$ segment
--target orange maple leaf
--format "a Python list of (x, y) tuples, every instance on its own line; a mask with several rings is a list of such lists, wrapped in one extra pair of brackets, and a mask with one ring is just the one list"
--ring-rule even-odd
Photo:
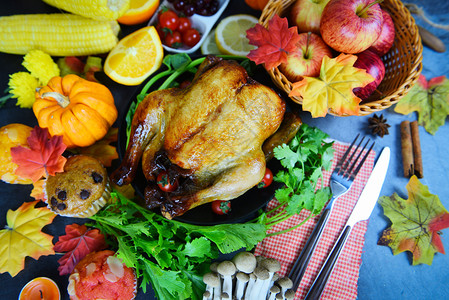
[(358, 115), (360, 108), (359, 104), (362, 100), (353, 94), (353, 89), (357, 87), (364, 87), (375, 79), (363, 69), (353, 67), (358, 56), (341, 53), (338, 57), (334, 58), (324, 57), (322, 63), (319, 78), (304, 76), (303, 80), (296, 82), (292, 84), (292, 90), (288, 96), (301, 96), (303, 100), (302, 106), (304, 110), (311, 112), (312, 117), (324, 117), (330, 109), (338, 115)]
[(66, 159), (62, 155), (66, 148), (66, 146), (62, 141), (62, 136), (56, 136), (50, 137), (47, 128), (42, 128), (35, 126), (27, 140), (29, 149), (21, 146), (12, 147), (11, 150), (12, 161), (18, 166), (15, 172), (16, 174), (25, 178), (30, 178), (34, 183), (43, 177), (47, 177), (50, 175), (54, 175), (58, 172), (62, 172)]
[(41, 201), (34, 201), (32, 202), (26, 202), (15, 211), (8, 210), (6, 219), (7, 225), (4, 229), (0, 231), (0, 273), (9, 272), (12, 277), (18, 274), (24, 267), (25, 261), (25, 257), (29, 256), (36, 259), (43, 255), (50, 255), (55, 253), (53, 249), (52, 236), (42, 232), (41, 229), (46, 225), (52, 222), (56, 215), (46, 207), (35, 208), (35, 205)]

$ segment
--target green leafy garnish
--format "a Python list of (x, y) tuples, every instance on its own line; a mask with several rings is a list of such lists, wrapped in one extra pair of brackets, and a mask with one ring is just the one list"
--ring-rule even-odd
[(8, 100), (12, 98), (13, 95), (10, 92), (10, 88), (7, 88), (4, 92), (6, 95), (2, 97), (0, 97), (0, 108), (4, 106)]
[(331, 192), (328, 186), (317, 189), (317, 184), (323, 177), (323, 170), (329, 170), (332, 164), (333, 154), (334, 150), (332, 147), (333, 142), (324, 142), (328, 135), (317, 128), (302, 124), (297, 134), (288, 145), (284, 144), (274, 149), (274, 157), (280, 160), (281, 164), (286, 170), (281, 170), (275, 175), (274, 180), (284, 184), (283, 188), (276, 190), (275, 197), (278, 201), (279, 205), (271, 210), (262, 214), (259, 217), (259, 223), (265, 224), (267, 230), (273, 226), (299, 213), (304, 209), (309, 210), (311, 213), (307, 219), (293, 227), (282, 231), (271, 233), (267, 236), (285, 233), (300, 226), (305, 222), (313, 215), (320, 213), (322, 209), (331, 197)]
[(203, 286), (202, 275), (208, 271), (211, 260), (217, 258), (219, 253), (229, 253), (243, 248), (250, 250), (265, 237), (265, 226), (257, 223), (235, 224), (223, 224), (211, 226), (199, 226), (166, 219), (160, 215), (146, 209), (137, 204), (118, 193), (113, 193), (113, 197), (116, 201), (90, 218), (96, 222), (93, 226), (97, 227), (102, 233), (112, 238), (118, 255), (128, 267), (134, 268), (138, 277), (142, 279), (141, 288), (145, 291), (147, 286), (150, 281), (158, 299), (202, 299)]

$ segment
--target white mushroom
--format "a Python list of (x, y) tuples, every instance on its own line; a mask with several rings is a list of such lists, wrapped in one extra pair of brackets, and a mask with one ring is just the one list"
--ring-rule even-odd
[(280, 277), (278, 273), (274, 273), (274, 274), (269, 285), (269, 289), (271, 289), (271, 288), (274, 284)]
[(249, 280), (247, 284), (245, 292), (244, 299), (250, 299), (250, 295), (252, 291), (253, 287), (257, 277), (253, 274), (255, 273), (251, 273), (250, 275), (249, 273)]
[(206, 290), (203, 294), (203, 300), (211, 300), (212, 298), (212, 293), (211, 295), (210, 291)]
[(224, 261), (220, 263), (219, 262), (217, 269), (218, 273), (221, 275), (223, 279), (222, 294), (225, 293), (231, 298), (233, 294), (232, 295), (233, 285), (232, 287), (233, 280), (232, 276), (235, 274), (237, 269), (232, 261)]
[(260, 262), (266, 258), (262, 256), (256, 256), (256, 259), (257, 265), (260, 265)]
[(270, 300), (274, 300), (276, 299), (276, 295), (280, 293), (280, 291), (281, 291), (279, 287), (275, 285), (274, 285), (270, 288), (269, 293), (270, 291), (269, 296), (267, 299)]
[(281, 265), (279, 261), (273, 258), (266, 258), (260, 262), (260, 266), (264, 268), (268, 271), (269, 275), (268, 280), (264, 281), (264, 282), (259, 292), (259, 299), (262, 299), (262, 297), (266, 297), (269, 291), (272, 279), (275, 273), (281, 270)]
[(256, 276), (256, 280), (249, 295), (249, 296), (248, 300), (259, 300), (265, 298), (267, 293), (262, 297), (261, 294), (259, 294), (265, 282), (267, 282), (270, 278), (270, 276), (268, 270), (260, 266), (256, 267), (253, 273)]
[(287, 290), (284, 294), (284, 299), (287, 300), (293, 300), (295, 295), (295, 291), (291, 289)]
[(206, 298), (204, 298), (204, 294), (202, 299), (206, 299), (211, 300), (213, 295), (214, 296), (215, 296), (219, 290), (218, 298), (217, 296), (213, 298), (218, 300), (221, 293), (221, 286), (220, 277), (215, 273), (210, 272), (203, 275), (203, 281), (206, 285), (206, 292), (209, 292), (210, 295)]
[(287, 290), (291, 289), (293, 287), (293, 283), (290, 278), (286, 277), (282, 277), (284, 278), (280, 278), (276, 283), (280, 286), (282, 295), (284, 296)]
[(257, 262), (256, 257), (251, 252), (247, 252), (243, 251), (238, 253), (234, 256), (232, 260), (236, 267), (239, 271), (244, 273), (249, 274), (253, 272), (256, 266)]
[(210, 271), (217, 273), (217, 269), (219, 262), (212, 262), (210, 265)]
[(235, 297), (235, 299), (240, 300), (242, 299), (244, 294), (245, 288), (249, 280), (250, 276), (247, 274), (242, 272), (238, 272), (235, 277), (236, 277)]
[(221, 299), (222, 291), (222, 283), (221, 279), (219, 280), (220, 284), (214, 288), (213, 293), (213, 300), (221, 300), (222, 298)]

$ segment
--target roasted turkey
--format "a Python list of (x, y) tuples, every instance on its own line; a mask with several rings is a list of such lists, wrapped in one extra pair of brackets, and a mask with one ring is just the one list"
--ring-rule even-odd
[[(145, 201), (148, 208), (160, 207), (162, 214), (169, 219), (181, 215), (190, 209), (202, 204), (216, 200), (227, 200), (236, 198), (259, 183), (264, 176), (266, 165), (265, 152), (261, 149), (264, 142), (278, 130), (283, 119), (286, 107), (282, 98), (271, 89), (250, 78), (244, 68), (234, 61), (208, 56), (200, 66), (191, 83), (185, 88), (171, 88), (152, 92), (139, 104), (133, 118), (129, 143), (120, 166), (111, 175), (112, 180), (119, 185), (128, 184), (134, 179), (141, 160), (143, 173), (148, 183), (145, 192)], [(158, 174), (163, 170), (168, 172), (170, 180), (178, 180), (179, 184), (176, 190), (170, 193), (161, 191), (155, 182)]]

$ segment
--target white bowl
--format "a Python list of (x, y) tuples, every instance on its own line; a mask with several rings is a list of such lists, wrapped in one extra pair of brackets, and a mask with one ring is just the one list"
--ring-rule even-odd
[[(188, 17), (190, 20), (193, 28), (197, 29), (201, 35), (201, 39), (194, 47), (190, 47), (184, 46), (177, 48), (172, 48), (162, 44), (163, 48), (169, 52), (178, 53), (192, 53), (199, 49), (199, 48), (204, 41), (216, 22), (223, 12), (227, 6), (230, 0), (218, 0), (219, 4), (219, 9), (214, 15), (210, 16), (204, 16), (196, 14), (190, 17)], [(176, 12), (171, 3), (166, 0), (162, 1), (157, 10), (150, 20), (148, 25), (153, 26), (157, 25), (157, 20), (158, 12), (164, 7), (171, 8)]]

